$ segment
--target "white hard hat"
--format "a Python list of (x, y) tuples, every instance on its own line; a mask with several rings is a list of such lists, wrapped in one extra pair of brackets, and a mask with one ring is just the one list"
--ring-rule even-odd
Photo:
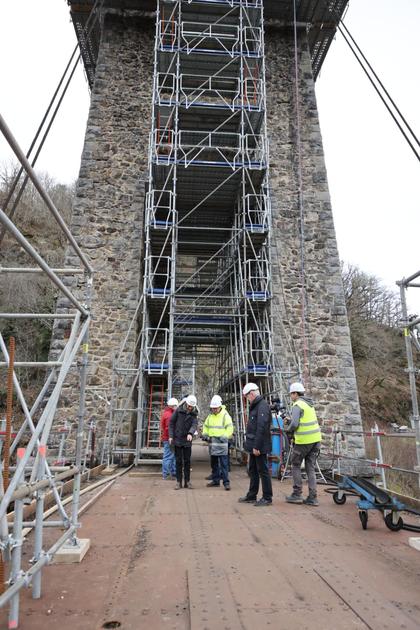
[(218, 395), (214, 395), (211, 400), (210, 404), (210, 408), (217, 408), (221, 406), (222, 404), (222, 398)]
[(175, 398), (173, 397), (168, 400), (167, 405), (170, 407), (177, 407), (179, 404), (178, 400)]
[(193, 395), (188, 395), (185, 402), (186, 402), (186, 404), (192, 407), (195, 407), (197, 404), (197, 400), (195, 396)]
[(305, 391), (305, 389), (302, 383), (298, 382), (296, 382), (291, 384), (289, 389), (289, 393), (295, 393), (293, 392), (300, 393), (304, 393)]
[(258, 385), (254, 384), (256, 383), (248, 382), (244, 387), (242, 391), (243, 396), (245, 396), (251, 392), (252, 391), (258, 391), (259, 389)]

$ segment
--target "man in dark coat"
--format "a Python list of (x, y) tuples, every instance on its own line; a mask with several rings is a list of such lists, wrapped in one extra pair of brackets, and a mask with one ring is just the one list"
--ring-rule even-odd
[[(239, 502), (252, 503), (256, 506), (270, 506), (272, 503), (272, 486), (268, 466), (268, 459), (267, 455), (271, 452), (271, 413), (269, 405), (260, 394), (258, 386), (253, 383), (247, 383), (243, 389), (243, 394), (249, 403), (249, 417), (246, 430), (245, 449), (249, 454), (249, 464), (250, 486), (247, 494), (243, 497), (239, 498)], [(262, 491), (263, 495), (261, 499), (257, 500), (259, 488), (261, 478)]]
[(197, 429), (197, 401), (195, 396), (189, 395), (180, 405), (175, 411), (171, 417), (169, 425), (169, 443), (174, 445), (175, 449), (176, 470), (177, 483), (174, 490), (178, 490), (182, 488), (183, 474), (184, 472), (184, 488), (193, 488), (190, 479), (191, 455), (191, 448), (193, 436)]

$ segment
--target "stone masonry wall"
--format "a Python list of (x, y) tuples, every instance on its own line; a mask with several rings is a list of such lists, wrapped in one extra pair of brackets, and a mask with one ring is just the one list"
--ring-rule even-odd
[[(95, 269), (90, 346), (89, 386), (103, 387), (109, 396), (111, 381), (111, 360), (125, 335), (136, 306), (141, 282), (144, 189), (141, 181), (146, 178), (152, 90), (154, 20), (109, 17), (105, 18), (82, 159), (72, 230)], [(299, 83), (301, 126), (301, 153), (303, 187), (305, 288), (307, 300), (306, 342), (308, 361), (304, 367), (306, 385), (316, 402), (321, 420), (335, 420), (347, 428), (360, 429), (361, 421), (342, 282), (319, 125), (312, 72), (306, 41), (302, 38), (299, 53)], [(304, 358), (302, 318), (300, 219), (294, 83), (294, 47), (292, 38), (283, 31), (266, 28), (267, 106), (273, 212), (272, 273), (273, 281), (273, 311), (276, 366), (287, 372), (289, 365), (296, 367), (296, 357)], [(87, 392), (87, 420), (94, 415), (97, 420), (99, 434), (103, 435), (108, 410), (103, 401)], [(77, 411), (76, 401), (64, 391), (62, 416), (74, 421)], [(354, 457), (364, 454), (363, 439), (354, 437), (348, 440), (349, 453)], [(53, 352), (57, 355), (66, 331), (59, 322), (54, 335)], [(130, 422), (123, 429), (122, 444), (130, 443)], [(72, 266), (78, 262), (69, 254), (66, 263)], [(58, 306), (64, 307), (67, 301), (61, 300)]]
[[(154, 22), (150, 20), (137, 21), (132, 18), (126, 21), (115, 16), (107, 16), (104, 21), (102, 37), (91, 101), (71, 228), (76, 239), (94, 267), (94, 287), (92, 299), (92, 321), (90, 329), (88, 387), (103, 387), (104, 391), (96, 390), (102, 397), (110, 396), (112, 361), (126, 334), (137, 305), (141, 281), (141, 268), (144, 195), (144, 181), (147, 177), (147, 151), (150, 122), (152, 87)], [(101, 398), (88, 389), (86, 401), (87, 409), (86, 422), (95, 416), (99, 437), (104, 434), (109, 408)], [(77, 402), (71, 389), (75, 382), (76, 374), (64, 389), (59, 416), (72, 421), (76, 420)], [(52, 355), (56, 357), (63, 345), (67, 324), (59, 321), (54, 333)], [(128, 444), (132, 438), (131, 418), (123, 428), (120, 444)], [(77, 258), (69, 252), (66, 258), (66, 265), (78, 266)], [(62, 298), (57, 306), (63, 310), (67, 305), (67, 301)], [(133, 336), (127, 349), (134, 347)], [(74, 281), (70, 286), (75, 289)]]
[[(300, 357), (306, 387), (315, 400), (317, 412), (322, 420), (337, 421), (343, 428), (361, 430), (361, 421), (357, 389), (341, 274), (324, 158), (311, 65), (305, 35), (300, 37), (298, 63), (299, 105), (301, 124), (301, 150), (304, 234), (304, 274), (307, 305), (306, 314), (306, 351), (304, 347), (302, 319), (302, 265), (298, 165), (297, 124), (295, 88), (294, 45), (292, 36), (273, 28), (266, 31), (267, 117), (270, 152), (270, 178), (273, 208), (273, 224), (272, 257), (274, 338), (277, 364), (284, 371), (296, 367), (296, 357)], [(348, 441), (349, 454), (356, 457), (364, 455), (363, 438), (352, 436)], [(305, 354), (308, 362), (303, 366)]]

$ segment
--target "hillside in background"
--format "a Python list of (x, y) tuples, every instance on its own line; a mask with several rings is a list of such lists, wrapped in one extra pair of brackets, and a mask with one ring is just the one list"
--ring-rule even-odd
[(401, 322), (400, 304), (398, 293), (384, 288), (376, 277), (370, 276), (353, 266), (343, 265), (342, 273), (351, 337), (363, 421), (366, 428), (371, 428), (375, 422), (381, 425), (392, 422), (400, 424), (408, 424), (411, 410), (411, 400), (407, 372), (407, 360), (402, 330), (398, 328)]
[[(27, 184), (14, 213), (14, 219), (16, 226), (48, 263), (52, 267), (61, 266), (64, 258), (65, 242), (62, 232), (32, 184)], [(1, 272), (0, 277), (0, 312), (16, 312), (29, 313), (53, 311), (57, 294), (56, 289), (44, 274), (9, 274)], [(53, 320), (10, 319), (1, 321), (1, 333), (7, 342), (10, 336), (14, 336), (16, 341), (16, 360), (25, 361), (46, 361), (48, 357)], [(40, 174), (39, 179), (67, 224), (71, 218), (74, 195), (74, 186), (67, 186), (56, 182), (46, 174)], [(34, 263), (11, 236), (6, 231), (0, 246), (0, 266), (35, 267)], [(8, 193), (18, 172), (18, 167), (9, 164), (0, 166), (0, 207), (4, 208)], [(37, 395), (39, 379), (43, 383), (43, 370), (32, 370), (21, 369), (19, 375), (25, 385)], [(0, 378), (0, 409), (4, 408), (6, 392), (6, 378)], [(8, 215), (13, 207), (16, 196), (16, 191), (6, 209)], [(29, 395), (29, 403), (34, 397)]]

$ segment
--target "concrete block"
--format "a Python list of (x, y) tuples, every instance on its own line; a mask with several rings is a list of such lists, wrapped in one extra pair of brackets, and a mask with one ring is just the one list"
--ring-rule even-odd
[(101, 471), (101, 475), (106, 476), (113, 475), (117, 470), (118, 466), (116, 465), (111, 465), (109, 466), (108, 466)]
[(60, 564), (80, 563), (83, 559), (87, 552), (90, 547), (90, 539), (78, 539), (78, 545), (64, 545), (54, 556), (52, 563), (55, 564)]
[(420, 551), (420, 537), (410, 537), (409, 540), (409, 545), (415, 549), (419, 551)]

